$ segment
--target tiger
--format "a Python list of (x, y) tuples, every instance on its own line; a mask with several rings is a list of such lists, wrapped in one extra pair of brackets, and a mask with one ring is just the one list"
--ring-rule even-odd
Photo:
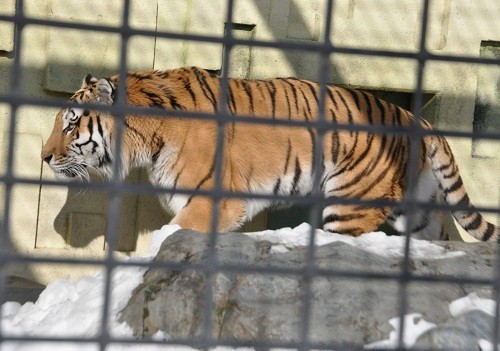
[[(166, 70), (145, 70), (126, 73), (126, 106), (165, 111), (165, 116), (129, 112), (122, 120), (103, 109), (89, 109), (85, 104), (112, 105), (118, 101), (118, 88), (123, 82), (119, 74), (98, 79), (89, 74), (83, 79), (81, 88), (69, 99), (75, 106), (62, 108), (56, 114), (53, 130), (42, 148), (41, 157), (61, 180), (89, 179), (89, 168), (108, 178), (114, 177), (116, 157), (120, 157), (122, 168), (118, 178), (124, 179), (133, 167), (147, 167), (152, 186), (171, 189), (158, 196), (163, 208), (173, 216), (170, 223), (201, 232), (223, 232), (234, 231), (265, 209), (283, 205), (286, 196), (310, 197), (314, 190), (325, 199), (320, 222), (324, 231), (353, 236), (375, 231), (385, 221), (398, 232), (429, 240), (447, 239), (439, 213), (423, 209), (409, 210), (395, 205), (406, 196), (409, 182), (410, 140), (408, 133), (378, 133), (362, 128), (348, 130), (334, 125), (407, 127), (417, 122), (424, 131), (433, 131), (431, 124), (406, 110), (363, 91), (327, 84), (322, 96), (320, 84), (309, 80), (294, 78), (247, 79), (227, 78), (225, 106), (221, 106), (222, 76), (198, 67), (184, 67)], [(445, 138), (435, 133), (423, 133), (415, 166), (413, 197), (420, 202), (432, 202), (440, 193), (448, 205), (460, 205), (460, 210), (451, 211), (454, 218), (470, 235), (481, 241), (498, 241), (500, 228), (486, 221), (472, 206), (450, 147)], [(234, 117), (221, 132), (222, 150), (218, 177), (216, 170), (217, 141), (220, 125), (215, 118), (198, 118), (196, 114), (219, 114), (222, 110)], [(233, 196), (216, 200), (208, 195), (218, 184), (226, 192), (272, 195), (268, 196), (239, 198)], [(117, 123), (122, 123), (121, 154), (116, 156)], [(384, 201), (385, 205), (381, 207), (358, 203), (356, 199), (368, 201)], [(322, 131), (313, 123), (319, 121), (320, 109), (325, 127)], [(250, 123), (254, 119), (272, 120), (267, 124)], [(299, 127), (277, 122), (286, 121), (298, 122)], [(217, 224), (212, 224), (212, 214), (217, 209)], [(191, 112), (192, 118), (183, 117)]]

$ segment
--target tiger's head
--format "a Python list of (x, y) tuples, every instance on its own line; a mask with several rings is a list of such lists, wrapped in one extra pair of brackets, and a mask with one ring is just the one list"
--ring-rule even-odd
[[(41, 157), (53, 170), (57, 178), (62, 180), (75, 179), (89, 179), (88, 168), (93, 169), (103, 175), (110, 177), (112, 172), (112, 136), (114, 128), (114, 119), (110, 113), (102, 111), (94, 111), (83, 106), (81, 108), (77, 107), (63, 108), (56, 115), (53, 131), (42, 148)], [(82, 86), (69, 100), (80, 104), (89, 103), (96, 103), (109, 105), (113, 103), (115, 95), (115, 82), (107, 78), (97, 79), (89, 74), (84, 78)]]

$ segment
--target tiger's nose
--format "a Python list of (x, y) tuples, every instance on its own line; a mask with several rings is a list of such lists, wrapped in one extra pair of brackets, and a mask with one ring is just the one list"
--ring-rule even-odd
[(48, 164), (49, 164), (53, 156), (51, 155), (53, 154), (50, 154), (46, 156), (42, 156), (43, 160)]

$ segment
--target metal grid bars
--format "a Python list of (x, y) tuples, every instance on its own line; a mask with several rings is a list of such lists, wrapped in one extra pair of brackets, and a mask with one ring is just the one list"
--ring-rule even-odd
[[(500, 65), (500, 59), (436, 54), (426, 50), (430, 0), (423, 0), (419, 45), (418, 52), (381, 50), (340, 46), (331, 42), (332, 15), (335, 11), (335, 0), (327, 0), (324, 35), (319, 43), (291, 41), (270, 41), (241, 39), (234, 37), (231, 30), (226, 30), (222, 37), (186, 34), (174, 32), (138, 29), (130, 26), (130, 0), (124, 0), (120, 26), (96, 25), (34, 18), (24, 14), (24, 0), (17, 0), (15, 15), (0, 15), (0, 21), (14, 23), (16, 30), (10, 87), (7, 94), (0, 96), (0, 103), (10, 105), (10, 114), (5, 174), (0, 175), (0, 182), (5, 189), (3, 221), (0, 236), (0, 282), (5, 282), (7, 265), (18, 263), (40, 264), (45, 263), (76, 265), (85, 264), (102, 266), (107, 270), (100, 333), (96, 338), (66, 337), (60, 338), (15, 336), (5, 334), (0, 328), (0, 343), (8, 341), (45, 341), (98, 343), (102, 351), (111, 343), (161, 343), (156, 340), (140, 340), (120, 339), (109, 335), (108, 326), (112, 270), (118, 266), (143, 266), (159, 268), (199, 270), (206, 274), (205, 306), (202, 337), (195, 340), (180, 340), (160, 341), (166, 344), (183, 344), (206, 349), (219, 345), (262, 348), (283, 347), (304, 350), (318, 349), (339, 350), (356, 350), (360, 345), (331, 345), (317, 344), (310, 340), (311, 286), (313, 277), (360, 278), (372, 281), (394, 280), (399, 282), (399, 315), (401, 319), (408, 312), (407, 285), (411, 282), (486, 284), (494, 288), (497, 305), (500, 300), (500, 259), (496, 259), (497, 276), (490, 279), (448, 276), (414, 276), (410, 270), (410, 241), (408, 235), (405, 246), (404, 267), (400, 274), (393, 274), (322, 269), (315, 266), (315, 233), (312, 229), (307, 254), (307, 266), (302, 269), (271, 268), (221, 264), (217, 258), (216, 244), (218, 239), (216, 227), (219, 200), (229, 198), (273, 200), (287, 200), (312, 206), (310, 223), (316, 228), (318, 215), (322, 207), (329, 204), (357, 204), (405, 209), (452, 210), (467, 210), (463, 205), (453, 206), (422, 202), (415, 198), (416, 172), (421, 137), (435, 135), (500, 140), (500, 131), (491, 132), (431, 131), (425, 130), (416, 122), (407, 128), (376, 125), (356, 125), (325, 122), (326, 87), (331, 55), (345, 54), (378, 57), (411, 59), (417, 63), (416, 82), (412, 111), (417, 117), (423, 105), (423, 81), (426, 64), (434, 61), (488, 65)], [(61, 107), (61, 102), (50, 99), (24, 96), (21, 85), (23, 75), (22, 50), (27, 50), (22, 44), (23, 32), (28, 25), (118, 34), (121, 38), (120, 57), (120, 76), (126, 76), (130, 39), (139, 36), (222, 44), (224, 48), (220, 101), (217, 115), (179, 111), (153, 110), (125, 105), (126, 84), (119, 84), (118, 101), (113, 106), (89, 105), (93, 109), (110, 111), (123, 123), (118, 123), (114, 175), (110, 183), (92, 183), (66, 182), (65, 186), (80, 189), (84, 188), (109, 192), (111, 199), (107, 214), (106, 236), (109, 249), (105, 259), (78, 259), (31, 256), (10, 251), (10, 225), (13, 185), (61, 186), (61, 182), (20, 177), (14, 174), (16, 118), (21, 106)], [(227, 109), (228, 76), (231, 52), (235, 46), (247, 46), (318, 53), (321, 59), (318, 74), (321, 86), (319, 118), (316, 122), (256, 119), (249, 116), (238, 116), (238, 122), (288, 126), (298, 128), (315, 128), (318, 134), (317, 153), (321, 152), (324, 133), (330, 130), (363, 131), (371, 133), (400, 134), (408, 136), (411, 140), (410, 159), (407, 172), (409, 176), (409, 190), (402, 202), (395, 203), (387, 200), (362, 201), (357, 199), (325, 198), (320, 191), (320, 172), (315, 172), (314, 189), (310, 196), (305, 197), (229, 192), (222, 189), (222, 154), (226, 124), (236, 120)], [(174, 189), (156, 187), (148, 184), (125, 184), (119, 176), (122, 165), (119, 158), (124, 127), (124, 117), (131, 113), (139, 113), (147, 115), (216, 120), (218, 124), (216, 161), (214, 173), (216, 181), (214, 190)], [(116, 248), (121, 196), (133, 193), (149, 194), (170, 193), (193, 194), (210, 196), (214, 201), (209, 259), (205, 265), (170, 263), (153, 263), (125, 262), (114, 259), (113, 252)], [(303, 322), (299, 343), (265, 344), (212, 339), (212, 317), (213, 297), (212, 284), (217, 272), (238, 272), (297, 275), (301, 277), (305, 288), (303, 299)], [(227, 0), (226, 24), (230, 28), (233, 21), (234, 0)], [(499, 340), (498, 331), (499, 317), (498, 312), (495, 319), (495, 351)], [(500, 213), (499, 207), (477, 207), (482, 212)], [(399, 348), (403, 350), (404, 323), (399, 332)], [(4, 302), (5, 284), (0, 284), (0, 301)], [(317, 158), (314, 169), (319, 170), (322, 162)], [(64, 107), (74, 106), (65, 102)]]

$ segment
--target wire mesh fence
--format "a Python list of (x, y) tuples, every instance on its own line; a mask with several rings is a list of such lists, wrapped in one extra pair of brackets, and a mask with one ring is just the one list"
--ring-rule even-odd
[[(318, 220), (321, 209), (328, 204), (357, 205), (380, 207), (397, 207), (403, 210), (427, 209), (431, 211), (468, 210), (464, 204), (454, 206), (420, 201), (415, 195), (417, 167), (422, 137), (431, 135), (500, 141), (500, 130), (467, 132), (455, 130), (426, 130), (416, 120), (408, 127), (369, 124), (365, 125), (334, 123), (325, 120), (325, 103), (332, 55), (348, 55), (413, 60), (416, 64), (412, 111), (415, 116), (419, 116), (423, 103), (425, 66), (432, 62), (461, 63), (492, 66), (500, 66), (500, 59), (494, 58), (439, 54), (430, 52), (427, 48), (430, 0), (423, 0), (418, 51), (397, 51), (341, 46), (331, 42), (332, 17), (336, 10), (336, 1), (328, 0), (325, 12), (323, 37), (317, 42), (268, 41), (236, 38), (230, 29), (239, 25), (233, 21), (234, 0), (228, 0), (225, 17), (226, 29), (223, 36), (207, 36), (165, 31), (140, 29), (130, 26), (130, 0), (124, 0), (120, 26), (90, 24), (35, 18), (24, 13), (24, 0), (17, 0), (15, 15), (0, 15), (0, 21), (16, 24), (10, 86), (7, 94), (0, 96), (0, 102), (10, 106), (10, 113), (6, 154), (6, 172), (0, 176), (0, 184), (4, 185), (3, 216), (0, 240), (0, 281), (5, 282), (9, 265), (20, 263), (41, 264), (46, 263), (70, 265), (98, 265), (105, 269), (104, 299), (99, 335), (91, 338), (75, 337), (13, 336), (0, 330), (0, 344), (9, 341), (45, 341), (95, 343), (103, 350), (109, 345), (118, 343), (187, 345), (205, 349), (219, 346), (267, 348), (281, 347), (305, 350), (313, 349), (346, 350), (357, 349), (360, 345), (320, 344), (310, 340), (311, 286), (314, 277), (363, 279), (377, 282), (390, 280), (399, 282), (399, 316), (401, 320), (408, 312), (408, 284), (415, 282), (444, 283), (454, 284), (461, 283), (491, 286), (497, 304), (493, 339), (496, 351), (499, 340), (498, 331), (499, 320), (498, 305), (500, 298), (500, 257), (495, 264), (497, 275), (489, 279), (465, 277), (413, 275), (410, 266), (410, 236), (406, 241), (402, 271), (398, 274), (322, 269), (315, 266), (315, 230), (311, 231), (306, 267), (300, 269), (222, 264), (218, 262), (216, 246), (218, 241), (217, 222), (220, 200), (227, 199), (286, 200), (311, 206), (310, 221), (313, 229), (319, 226)], [(217, 121), (216, 155), (214, 168), (215, 184), (212, 190), (168, 188), (144, 184), (126, 184), (120, 176), (122, 166), (120, 156), (125, 123), (118, 123), (113, 177), (109, 183), (96, 183), (64, 182), (26, 178), (15, 175), (16, 120), (22, 106), (59, 107), (74, 107), (72, 102), (65, 103), (47, 98), (26, 96), (21, 86), (23, 71), (22, 54), (28, 48), (22, 45), (24, 30), (30, 26), (36, 26), (118, 34), (121, 38), (119, 75), (124, 78), (128, 70), (129, 41), (135, 37), (151, 37), (203, 43), (216, 43), (224, 46), (221, 74), (221, 93), (216, 114), (177, 110), (163, 110), (129, 106), (125, 100), (127, 89), (125, 84), (118, 85), (117, 102), (111, 106), (89, 104), (88, 108), (110, 112), (119, 120), (130, 114), (170, 118), (174, 117), (192, 119)], [(325, 132), (335, 130), (404, 135), (410, 139), (410, 155), (407, 172), (409, 176), (407, 194), (400, 203), (382, 199), (367, 201), (348, 198), (326, 198), (320, 190), (321, 158), (315, 160), (313, 190), (308, 196), (245, 193), (228, 191), (222, 185), (223, 151), (228, 123), (232, 122), (300, 128), (314, 128), (317, 132), (316, 155), (322, 152)], [(107, 213), (106, 238), (108, 249), (105, 259), (67, 258), (31, 256), (10, 250), (12, 194), (15, 185), (31, 185), (52, 187), (65, 186), (77, 189), (90, 189), (108, 192), (110, 199)], [(149, 340), (116, 338), (109, 333), (109, 313), (111, 294), (111, 272), (118, 266), (140, 266), (178, 270), (199, 270), (205, 274), (207, 282), (204, 294), (203, 335), (197, 339)], [(169, 262), (133, 262), (118, 260), (112, 255), (117, 247), (121, 197), (125, 194), (177, 194), (209, 196), (214, 202), (209, 239), (209, 259), (205, 265), (184, 264)], [(279, 119), (257, 119), (250, 116), (233, 116), (228, 109), (228, 82), (232, 50), (238, 46), (244, 46), (317, 53), (320, 57), (318, 73), (320, 87), (319, 102), (320, 109), (317, 121), (294, 121)], [(298, 343), (272, 343), (214, 339), (212, 335), (213, 284), (217, 272), (243, 272), (265, 274), (284, 274), (301, 276), (305, 289), (303, 296), (303, 322)], [(478, 211), (500, 214), (500, 210), (497, 206), (481, 206)], [(399, 331), (399, 348), (404, 349), (402, 336), (405, 332), (403, 324)], [(0, 284), (0, 301), (5, 302), (5, 284)]]

